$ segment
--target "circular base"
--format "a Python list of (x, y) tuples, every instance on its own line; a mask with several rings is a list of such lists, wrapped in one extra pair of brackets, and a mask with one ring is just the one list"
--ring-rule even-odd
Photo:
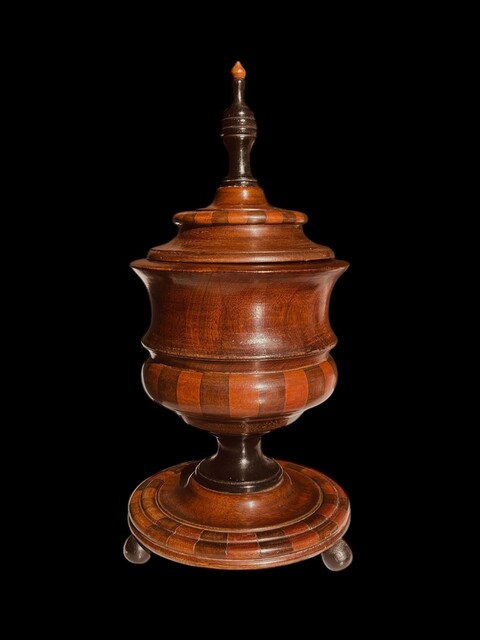
[(341, 540), (349, 525), (350, 513), (348, 498), (339, 485), (318, 471), (292, 463), (278, 461), (283, 469), (283, 477), (275, 487), (255, 493), (239, 494), (218, 492), (204, 487), (195, 480), (194, 472), (198, 462), (185, 463), (165, 470), (144, 481), (134, 492), (129, 502), (129, 525), (134, 536), (143, 548), (163, 557), (189, 565), (223, 569), (258, 569), (290, 564), (325, 552)]

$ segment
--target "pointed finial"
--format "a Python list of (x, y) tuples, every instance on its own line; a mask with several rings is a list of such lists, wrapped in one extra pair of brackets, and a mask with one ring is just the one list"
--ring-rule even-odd
[(231, 71), (233, 79), (233, 101), (231, 106), (224, 112), (222, 122), (222, 137), (229, 154), (229, 172), (222, 184), (228, 186), (240, 186), (257, 185), (257, 181), (252, 177), (250, 166), (250, 152), (255, 140), (257, 128), (254, 114), (246, 104), (244, 99), (246, 71), (238, 60)]
[(233, 68), (232, 67), (231, 71), (233, 78), (242, 79), (246, 78), (246, 72), (244, 68), (241, 63), (237, 61)]

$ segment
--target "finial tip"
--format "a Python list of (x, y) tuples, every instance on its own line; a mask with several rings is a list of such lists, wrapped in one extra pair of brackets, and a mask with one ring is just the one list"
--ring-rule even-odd
[(241, 63), (238, 60), (231, 71), (233, 77), (237, 79), (242, 79), (246, 77), (246, 72), (244, 68)]

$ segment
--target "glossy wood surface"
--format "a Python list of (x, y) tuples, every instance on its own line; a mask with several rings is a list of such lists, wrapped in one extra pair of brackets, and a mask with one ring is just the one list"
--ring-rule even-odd
[(128, 543), (130, 558), (145, 558), (141, 548), (187, 564), (220, 568), (248, 569), (286, 564), (324, 552), (338, 543), (349, 524), (349, 501), (338, 485), (319, 472), (290, 463), (279, 463), (262, 454), (261, 436), (293, 422), (306, 410), (328, 399), (335, 387), (338, 372), (330, 352), (337, 342), (329, 322), (328, 309), (333, 286), (349, 264), (336, 259), (332, 250), (309, 240), (302, 231), (307, 215), (272, 207), (250, 172), (249, 155), (256, 133), (255, 118), (244, 102), (245, 72), (238, 64), (233, 68), (234, 101), (223, 117), (222, 135), (230, 157), (229, 173), (209, 207), (175, 215), (178, 234), (171, 242), (151, 249), (147, 257), (131, 264), (149, 291), (153, 320), (142, 342), (150, 355), (143, 368), (143, 384), (148, 395), (156, 402), (177, 413), (187, 423), (217, 436), (218, 452), (206, 460), (184, 464), (162, 472), (143, 483), (133, 494), (128, 512), (134, 539)]
[(347, 496), (336, 483), (319, 472), (291, 463), (280, 463), (284, 472), (280, 483), (272, 490), (241, 495), (211, 491), (196, 482), (193, 474), (196, 466), (194, 462), (172, 467), (148, 479), (138, 487), (132, 496), (129, 507), (131, 530), (144, 548), (169, 559), (196, 566), (229, 569), (260, 569), (298, 562), (324, 552), (338, 543), (349, 524), (350, 512)]
[[(262, 189), (257, 186), (233, 185), (220, 187), (211, 205), (199, 210), (179, 213), (174, 216), (174, 221), (178, 228), (178, 235), (168, 243), (151, 249), (148, 255), (148, 261), (157, 261), (161, 264), (171, 262), (196, 263), (219, 263), (223, 264), (240, 263), (248, 264), (298, 262), (334, 258), (334, 253), (330, 248), (314, 243), (305, 236), (303, 226), (309, 219), (304, 213), (276, 208), (269, 204)], [(139, 267), (145, 266), (143, 261), (138, 261), (132, 264)], [(341, 266), (346, 267), (346, 262), (336, 261)]]

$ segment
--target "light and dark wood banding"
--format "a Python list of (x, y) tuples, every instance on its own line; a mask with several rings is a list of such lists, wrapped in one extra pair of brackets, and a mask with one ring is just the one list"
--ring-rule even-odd
[(337, 342), (329, 321), (329, 303), (334, 284), (348, 267), (329, 247), (310, 241), (304, 233), (307, 215), (271, 206), (250, 170), (250, 154), (257, 132), (255, 117), (245, 102), (245, 70), (239, 62), (232, 70), (234, 100), (222, 120), (222, 137), (229, 154), (229, 171), (209, 206), (176, 214), (177, 235), (171, 242), (151, 248), (146, 259), (136, 260), (131, 266), (144, 282), (150, 297), (153, 319), (142, 341), (150, 356), (142, 368), (143, 383), (149, 398), (180, 415), (187, 424), (210, 432), (217, 438), (217, 453), (203, 460), (182, 464), (160, 472), (139, 485), (129, 503), (129, 523), (132, 533), (123, 550), (127, 559), (140, 565), (153, 553), (188, 565), (224, 569), (258, 569), (288, 564), (324, 553), (324, 563), (333, 570), (344, 569), (351, 561), (351, 552), (342, 538), (351, 520), (348, 499), (338, 484), (319, 472), (293, 463), (275, 461), (262, 452), (262, 435), (293, 423), (303, 412), (325, 401), (334, 391), (338, 373), (330, 352)]
[[(143, 381), (145, 389), (151, 398), (164, 406), (190, 418), (212, 418), (216, 416), (232, 424), (239, 420), (244, 426), (244, 433), (248, 432), (248, 424), (245, 420), (259, 421), (263, 418), (298, 415), (307, 409), (319, 404), (328, 398), (334, 389), (338, 373), (332, 357), (328, 356), (324, 361), (308, 367), (290, 370), (241, 373), (210, 371), (183, 370), (150, 360), (145, 363), (143, 369)], [(229, 428), (222, 425), (222, 431)], [(238, 430), (238, 425), (231, 428)]]
[(347, 530), (351, 518), (348, 498), (338, 484), (320, 472), (291, 463), (281, 462), (283, 470), (282, 480), (273, 489), (245, 495), (215, 492), (201, 486), (195, 481), (194, 471), (198, 463), (192, 462), (172, 467), (144, 481), (133, 493), (129, 506), (129, 523), (133, 534), (146, 549), (163, 557), (194, 566), (229, 569), (256, 569), (272, 567), (300, 561), (322, 553), (337, 543)]

